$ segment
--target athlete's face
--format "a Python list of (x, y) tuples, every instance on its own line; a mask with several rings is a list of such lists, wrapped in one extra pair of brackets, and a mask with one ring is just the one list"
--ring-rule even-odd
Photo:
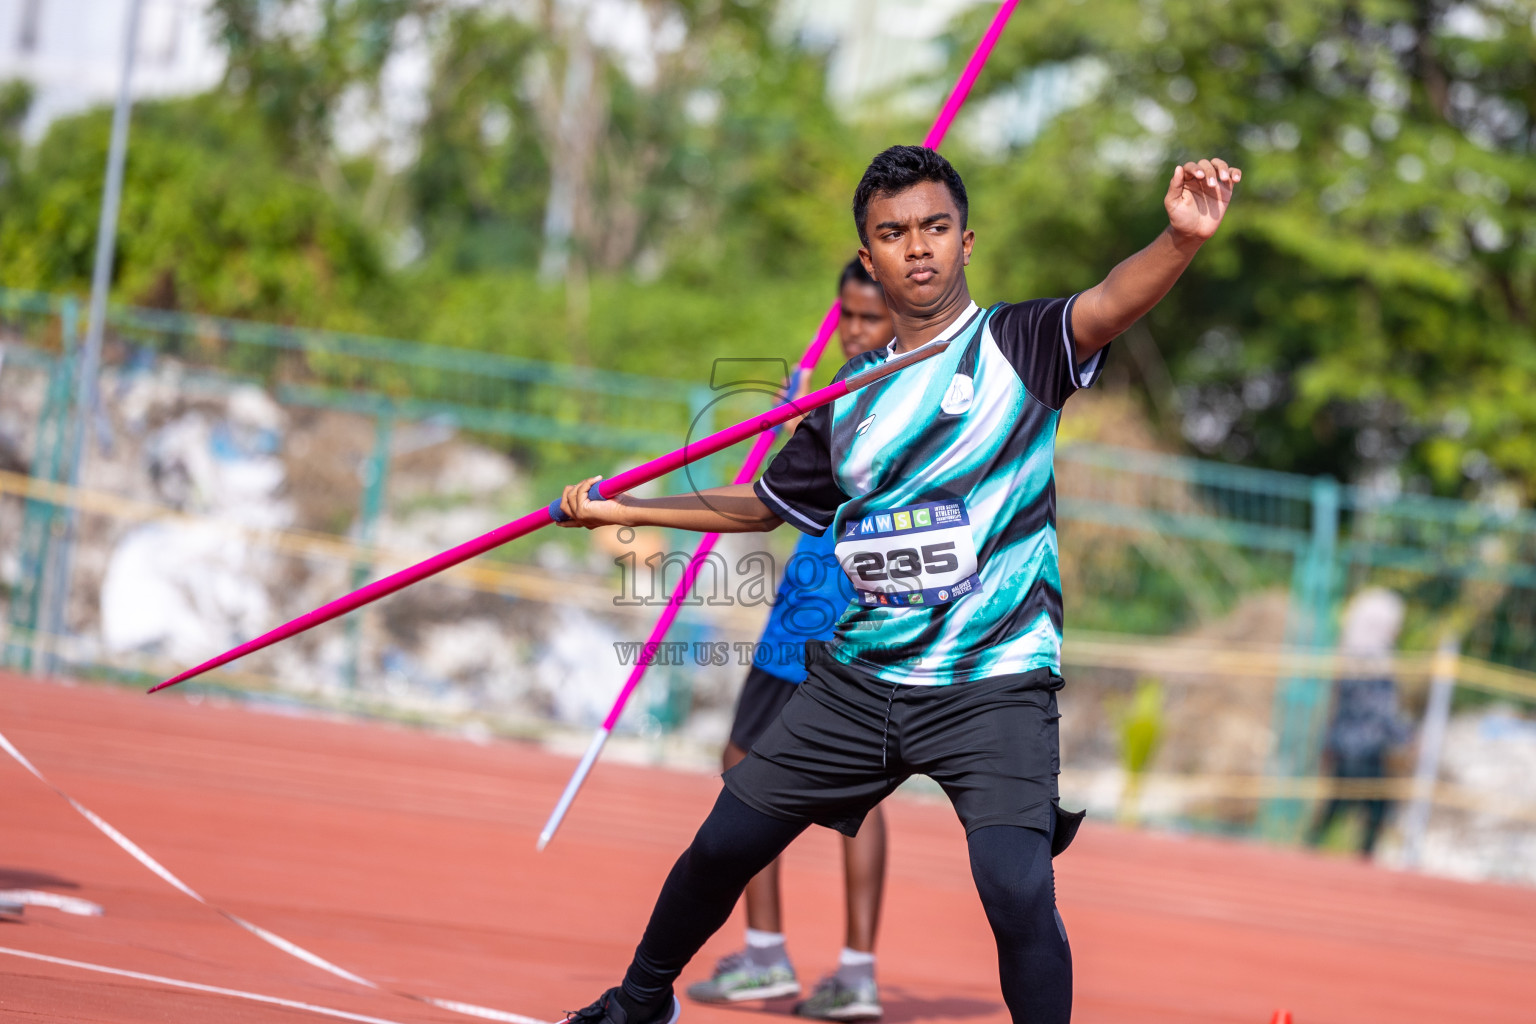
[(867, 246), (859, 253), (871, 275), (884, 286), (886, 301), (896, 313), (919, 316), (946, 305), (965, 290), (964, 267), (968, 264), (975, 234), (961, 227), (960, 213), (946, 186), (938, 182), (923, 182), (897, 194), (875, 196), (868, 205), (865, 227), (868, 238)]
[(894, 334), (894, 323), (881, 288), (851, 280), (844, 283), (840, 290), (840, 312), (838, 328), (838, 338), (845, 360), (890, 342)]

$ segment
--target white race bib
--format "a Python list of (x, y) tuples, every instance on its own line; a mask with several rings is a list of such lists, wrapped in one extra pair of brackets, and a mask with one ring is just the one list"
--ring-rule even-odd
[(964, 504), (958, 499), (947, 499), (876, 512), (844, 523), (835, 554), (857, 593), (857, 602), (863, 605), (919, 606), (945, 604), (974, 591), (979, 585), (976, 553)]

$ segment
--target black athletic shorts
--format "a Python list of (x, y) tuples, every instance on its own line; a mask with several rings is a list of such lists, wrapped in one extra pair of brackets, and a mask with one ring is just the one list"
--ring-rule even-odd
[(750, 807), (782, 820), (809, 821), (854, 836), (868, 811), (913, 774), (929, 775), (946, 791), (968, 833), (989, 825), (1008, 824), (1037, 829), (1052, 837), (1053, 853), (1066, 848), (1082, 816), (1062, 814), (1057, 806), (1059, 762), (1057, 692), (1063, 679), (1047, 669), (946, 686), (895, 685), (836, 661), (815, 641), (808, 643), (809, 676), (742, 762), (724, 774), (726, 788)]
[(750, 669), (739, 695), (730, 732), (730, 741), (743, 751), (748, 751), (779, 715), (796, 691), (797, 685), (770, 673), (754, 665)]

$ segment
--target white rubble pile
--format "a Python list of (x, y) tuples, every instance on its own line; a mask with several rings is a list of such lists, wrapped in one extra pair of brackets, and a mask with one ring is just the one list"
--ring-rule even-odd
[[(284, 529), (293, 523), (293, 510), (282, 494), (285, 477), (282, 461), (277, 456), (283, 411), (257, 388), (246, 386), (231, 392), (222, 418), (202, 409), (189, 410), (149, 432), (142, 442), (142, 461), (156, 498), (181, 510), (208, 518), (202, 521), (153, 521), (132, 526), (118, 538), (108, 558), (100, 590), (100, 637), (107, 653), (153, 652), (183, 663), (195, 663), (269, 628), (275, 611), (265, 576), (273, 561), (242, 533), (215, 520), (261, 529)], [(129, 393), (142, 395), (148, 388), (134, 388)]]
[[(359, 536), (358, 518), (378, 435), (371, 418), (331, 410), (281, 406), (260, 388), (189, 370), (171, 358), (105, 370), (102, 380), (103, 423), (88, 442), (81, 487), (124, 499), (125, 515), (82, 515), (66, 619), (72, 656), (144, 668), (194, 664), (337, 596), (354, 585), (354, 565), (272, 545), (270, 532)], [(394, 596), (359, 615), (254, 655), (233, 667), (283, 692), (335, 699), (351, 692), (405, 709), (443, 715), (484, 713), (589, 726), (602, 719), (627, 670), (615, 669), (614, 644), (650, 624), (592, 609), (544, 601), (432, 584)], [(394, 424), (387, 497), (371, 543), (409, 554), (435, 552), (485, 532), (518, 514), (532, 501), (510, 456), (460, 437), (443, 422)], [(47, 381), (42, 370), (6, 366), (0, 433), (22, 461), (15, 470), (27, 470)], [(538, 558), (592, 588), (614, 576), (612, 554), (564, 536)], [(20, 502), (0, 506), (0, 572), (14, 583)], [(646, 730), (646, 709), (664, 702), (673, 670), (657, 669), (635, 700), (634, 729)], [(170, 508), (186, 517), (144, 514), (133, 503)], [(356, 566), (369, 579), (398, 566)]]
[(1490, 812), (1436, 807), (1426, 831), (1422, 859), (1422, 868), (1433, 873), (1474, 880), (1536, 884), (1536, 789), (1536, 720), (1522, 717), (1509, 707), (1496, 707), (1488, 710), (1455, 716), (1448, 727), (1442, 759), (1442, 780), (1492, 798), (1495, 807)]
[[(3, 389), (3, 399), (0, 403), (0, 469), (18, 473), (28, 472), (35, 440), (35, 429), (44, 401), (48, 381), (44, 373), (30, 368), (17, 366), (11, 361), (0, 362), (0, 385)], [(0, 503), (0, 586), (9, 591), (18, 584), (21, 570), (20, 552), (17, 541), (20, 536), (24, 503), (13, 499), (2, 499)], [(0, 360), (4, 357), (4, 348), (0, 346)]]

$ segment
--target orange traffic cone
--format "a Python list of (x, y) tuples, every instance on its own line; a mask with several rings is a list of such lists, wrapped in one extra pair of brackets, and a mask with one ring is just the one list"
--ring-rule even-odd
[(1270, 1024), (1293, 1024), (1291, 1013), (1287, 1010), (1275, 1010)]

